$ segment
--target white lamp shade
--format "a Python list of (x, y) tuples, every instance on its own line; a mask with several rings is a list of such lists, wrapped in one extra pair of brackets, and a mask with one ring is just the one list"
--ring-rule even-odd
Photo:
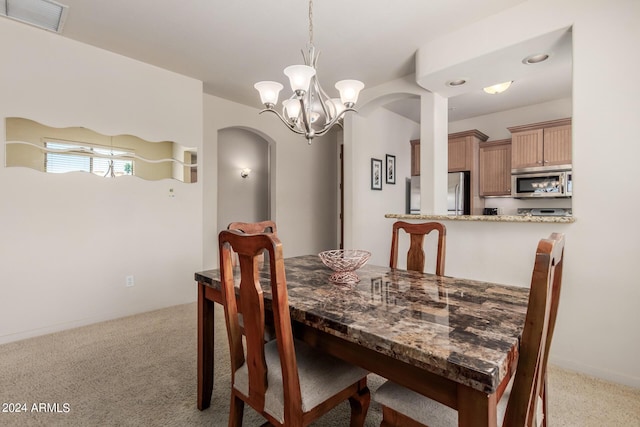
[(284, 111), (286, 117), (293, 121), (297, 119), (300, 113), (300, 104), (299, 100), (295, 99), (290, 99), (283, 101)]
[(357, 101), (359, 93), (364, 87), (364, 85), (362, 82), (355, 80), (341, 80), (335, 84), (336, 89), (340, 92), (340, 96), (342, 103), (346, 105), (350, 103), (355, 104)]
[(275, 105), (278, 100), (279, 92), (283, 89), (283, 85), (277, 82), (271, 81), (262, 81), (255, 84), (254, 88), (259, 91), (261, 100), (262, 103), (266, 105), (271, 104)]
[(305, 65), (294, 65), (284, 68), (284, 74), (289, 78), (291, 87), (294, 92), (300, 90), (301, 90), (306, 92), (309, 88), (311, 79), (316, 73), (316, 71), (313, 67)]

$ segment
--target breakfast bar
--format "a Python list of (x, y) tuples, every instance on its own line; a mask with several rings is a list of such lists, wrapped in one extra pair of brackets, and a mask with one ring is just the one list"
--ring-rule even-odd
[(438, 215), (416, 214), (385, 214), (385, 218), (405, 220), (449, 221), (465, 221), (488, 222), (500, 222), (523, 223), (556, 223), (561, 224), (574, 223), (577, 219), (573, 216), (545, 216), (523, 215)]
[[(291, 318), (295, 336), (311, 345), (421, 393), (458, 410), (459, 425), (496, 426), (496, 405), (515, 369), (528, 298), (528, 289), (470, 280), (368, 265), (357, 271), (359, 282), (351, 285), (337, 285), (328, 280), (331, 272), (315, 254), (285, 259), (286, 276)], [(198, 408), (203, 409), (209, 406), (213, 384), (213, 305), (221, 301), (219, 270), (209, 270), (194, 274), (198, 285)], [(263, 268), (260, 274), (266, 280), (262, 283), (267, 309), (271, 297), (268, 283), (269, 271)]]

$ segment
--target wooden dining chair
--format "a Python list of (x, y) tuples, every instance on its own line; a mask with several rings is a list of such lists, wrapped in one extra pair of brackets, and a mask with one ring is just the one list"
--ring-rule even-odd
[[(265, 417), (272, 426), (305, 426), (342, 402), (348, 399), (351, 406), (351, 426), (363, 426), (370, 401), (370, 394), (366, 381), (367, 371), (324, 353), (293, 338), (282, 247), (278, 237), (271, 233), (247, 234), (238, 231), (224, 230), (219, 235), (220, 265), (223, 303), (231, 358), (232, 379), (229, 427), (241, 426), (245, 402)], [(263, 340), (264, 333), (265, 303), (262, 285), (259, 279), (258, 256), (264, 249), (269, 255), (271, 306), (275, 325), (276, 339), (267, 342)], [(232, 250), (239, 254), (240, 278), (239, 291), (235, 287), (231, 256)], [(245, 345), (238, 321), (239, 308), (244, 315), (245, 335)]]
[(247, 234), (253, 234), (258, 233), (269, 232), (277, 235), (277, 231), (276, 222), (269, 220), (257, 222), (252, 223), (244, 222), (231, 222), (226, 229), (231, 230), (238, 230), (243, 232)]
[[(267, 232), (274, 233), (272, 234), (277, 235), (277, 231), (276, 222), (269, 220), (257, 222), (252, 223), (246, 222), (232, 222), (227, 226), (227, 230), (237, 230), (242, 232), (246, 234), (251, 234)], [(237, 258), (235, 255), (233, 258), (234, 267), (237, 263)], [(260, 260), (264, 262), (264, 253)]]
[[(277, 235), (277, 227), (275, 222), (270, 220), (251, 223), (247, 222), (232, 222), (227, 226), (227, 230), (235, 230), (240, 231), (246, 234), (251, 234), (267, 232)], [(265, 333), (264, 338), (267, 341), (275, 339), (275, 332), (273, 328), (273, 321), (270, 313), (267, 313)], [(239, 318), (241, 330), (244, 334), (244, 323), (242, 313)], [(237, 264), (237, 255), (232, 252), (232, 261), (234, 268)], [(259, 258), (260, 265), (263, 265), (265, 252), (263, 251)]]
[(435, 274), (440, 276), (444, 275), (445, 259), (446, 233), (446, 227), (442, 224), (437, 222), (415, 223), (410, 223), (402, 221), (398, 221), (393, 224), (392, 241), (390, 255), (390, 268), (397, 268), (398, 256), (398, 251), (399, 231), (403, 229), (410, 237), (410, 246), (407, 255), (407, 270), (423, 272), (425, 266), (424, 237), (433, 231), (437, 231), (438, 235), (436, 259), (436, 267)]
[[(502, 421), (502, 427), (547, 426), (546, 382), (547, 362), (556, 319), (562, 278), (564, 243), (564, 234), (554, 233), (547, 239), (541, 239), (538, 245), (532, 277), (528, 305), (515, 375), (500, 399), (497, 409), (498, 422)], [(390, 381), (386, 381), (375, 393), (374, 398), (382, 407), (383, 419), (380, 427), (458, 426), (458, 418), (455, 410)]]

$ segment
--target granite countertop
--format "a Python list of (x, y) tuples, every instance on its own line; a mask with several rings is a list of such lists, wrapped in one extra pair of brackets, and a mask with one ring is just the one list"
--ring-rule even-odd
[[(368, 265), (357, 271), (360, 281), (352, 285), (336, 285), (328, 281), (331, 270), (323, 264), (315, 254), (285, 259), (287, 286), (292, 319), (356, 343), (362, 346), (488, 393), (494, 392), (507, 371), (521, 334), (528, 301), (528, 289), (463, 279), (451, 278)], [(196, 280), (219, 289), (219, 273), (216, 269), (195, 274)], [(263, 289), (269, 307), (270, 289), (265, 281)], [(263, 277), (268, 278), (266, 270)]]
[(500, 222), (540, 223), (572, 223), (576, 221), (575, 217), (571, 216), (543, 216), (521, 215), (460, 215), (456, 216), (452, 215), (434, 215), (412, 214), (385, 214), (385, 218), (392, 218), (406, 220), (413, 220), (458, 221)]

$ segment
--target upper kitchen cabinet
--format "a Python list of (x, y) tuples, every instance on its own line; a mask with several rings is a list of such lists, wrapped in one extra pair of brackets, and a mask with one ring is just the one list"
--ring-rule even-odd
[(508, 128), (512, 135), (512, 169), (536, 168), (563, 165), (568, 165), (572, 163), (571, 147), (572, 141), (571, 118), (557, 120), (512, 127)]
[(479, 143), (488, 139), (488, 136), (475, 129), (473, 130), (449, 134), (448, 139), (448, 172), (478, 171), (477, 159), (478, 147)]
[(479, 192), (481, 197), (490, 196), (511, 196), (511, 139), (504, 140), (482, 142), (479, 146), (479, 184), (480, 188)]

